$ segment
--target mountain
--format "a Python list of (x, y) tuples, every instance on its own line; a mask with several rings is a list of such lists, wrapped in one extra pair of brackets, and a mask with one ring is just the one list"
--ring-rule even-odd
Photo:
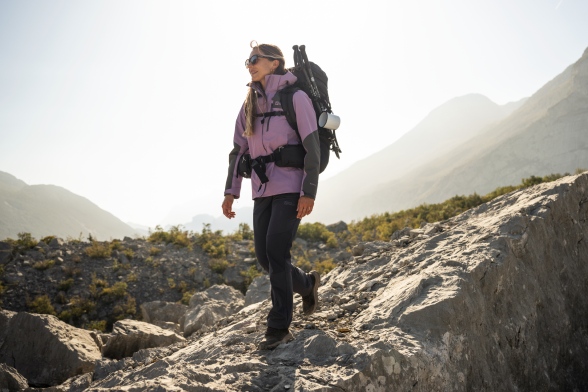
[[(588, 168), (588, 49), (582, 57), (526, 100), (503, 108), (503, 118), (497, 113), (493, 120), (477, 122), (470, 118), (469, 111), (449, 110), (457, 101), (451, 101), (434, 111), (402, 139), (380, 152), (321, 184), (313, 219), (328, 223), (340, 220), (360, 219), (368, 215), (409, 208), (424, 203), (436, 203), (458, 194), (486, 193), (498, 187), (520, 182), (523, 177), (556, 173), (573, 172), (578, 168)], [(374, 180), (371, 173), (380, 174), (382, 181)], [(350, 188), (346, 184), (358, 184)]]
[(87, 199), (58, 186), (50, 185), (30, 185), (5, 172), (0, 172), (0, 238), (17, 238), (19, 232), (26, 232), (37, 238), (51, 235), (76, 238), (80, 236), (86, 237), (90, 234), (97, 239), (121, 238), (134, 235), (136, 231), (108, 212), (103, 210)]

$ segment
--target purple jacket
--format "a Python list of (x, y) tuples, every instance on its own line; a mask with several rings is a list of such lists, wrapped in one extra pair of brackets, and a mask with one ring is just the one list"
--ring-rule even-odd
[[(229, 156), (229, 164), (227, 180), (224, 195), (231, 194), (239, 199), (241, 187), (242, 176), (237, 175), (237, 167), (238, 159), (245, 153), (249, 153), (252, 158), (269, 155), (279, 147), (288, 144), (300, 144), (302, 139), (302, 144), (307, 152), (305, 158), (304, 169), (277, 166), (273, 163), (267, 163), (266, 172), (269, 181), (262, 185), (256, 173), (251, 174), (253, 199), (287, 193), (297, 193), (315, 199), (318, 185), (320, 154), (320, 144), (317, 129), (316, 115), (309, 97), (303, 91), (299, 90), (293, 96), (293, 101), (300, 138), (289, 125), (285, 116), (266, 117), (262, 125), (262, 118), (256, 118), (253, 135), (249, 137), (243, 136), (246, 122), (243, 106), (237, 118), (234, 135), (234, 147)], [(281, 111), (280, 101), (271, 101), (277, 91), (295, 82), (298, 78), (288, 71), (285, 75), (266, 75), (266, 91), (264, 92), (260, 83), (253, 83), (253, 87), (258, 93), (258, 113), (274, 111)]]

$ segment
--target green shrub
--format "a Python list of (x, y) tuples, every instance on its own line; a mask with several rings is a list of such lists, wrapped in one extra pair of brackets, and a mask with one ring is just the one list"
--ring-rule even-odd
[(35, 240), (30, 233), (22, 232), (18, 234), (18, 239), (16, 243), (17, 246), (20, 251), (23, 251), (34, 248), (37, 244), (39, 242)]
[(128, 286), (126, 282), (117, 282), (111, 287), (105, 287), (102, 291), (101, 295), (111, 295), (115, 297), (120, 298), (124, 297), (127, 293), (127, 290)]
[(85, 327), (86, 329), (91, 330), (96, 330), (101, 332), (105, 332), (106, 330), (107, 324), (106, 320), (96, 320), (94, 321), (90, 321)]
[(126, 281), (129, 282), (136, 282), (138, 279), (137, 275), (135, 273), (131, 273), (127, 276)]
[(320, 273), (322, 275), (324, 275), (336, 267), (336, 265), (333, 260), (334, 259), (330, 258), (324, 260), (315, 262), (314, 265), (313, 269)]
[(262, 275), (262, 272), (257, 269), (256, 265), (251, 265), (247, 270), (243, 271), (240, 272), (241, 276), (245, 277), (244, 278), (244, 282), (245, 288), (246, 290), (255, 278)]
[(194, 289), (183, 293), (182, 298), (179, 302), (185, 305), (189, 305), (189, 302), (191, 298), (195, 293)]
[(229, 266), (229, 262), (225, 259), (212, 259), (209, 261), (209, 265), (211, 269), (211, 270), (219, 274), (222, 274)]
[(161, 253), (161, 249), (158, 248), (154, 246), (150, 248), (149, 253), (151, 256), (155, 256)]
[(29, 305), (29, 310), (33, 313), (43, 314), (56, 315), (56, 312), (52, 304), (50, 299), (46, 294), (41, 296), (37, 296)]
[(110, 245), (111, 250), (116, 250), (120, 251), (123, 250), (123, 245), (120, 240), (113, 240)]
[(42, 242), (43, 242), (48, 245), (52, 240), (56, 238), (56, 236), (50, 235), (52, 236), (47, 236), (42, 238), (41, 241)]
[(71, 322), (79, 319), (82, 315), (87, 314), (93, 311), (96, 307), (96, 303), (89, 299), (83, 298), (76, 296), (71, 299), (69, 305), (68, 309), (64, 310), (58, 314), (58, 318), (65, 322)]
[(152, 233), (150, 229), (150, 234), (147, 240), (154, 243), (161, 243), (178, 245), (178, 246), (190, 248), (191, 247), (191, 243), (189, 239), (190, 235), (188, 231), (181, 230), (181, 226), (177, 225), (170, 228), (169, 232), (166, 232), (161, 226), (157, 225)]
[(74, 279), (72, 278), (70, 278), (66, 280), (63, 280), (59, 283), (58, 288), (61, 291), (67, 291), (71, 288), (74, 283)]
[(203, 250), (205, 252), (213, 258), (221, 259), (225, 257), (229, 252), (227, 244), (227, 238), (222, 235), (222, 231), (218, 230), (213, 233), (210, 228), (210, 224), (204, 224), (203, 228), (201, 233), (195, 236), (195, 240), (196, 244), (200, 246)]
[(97, 241), (93, 241), (90, 246), (85, 249), (85, 253), (91, 258), (100, 259), (109, 258), (112, 253), (109, 243), (101, 243)]
[(239, 223), (239, 226), (237, 230), (230, 236), (232, 240), (237, 240), (235, 241), (244, 240), (253, 240), (253, 232), (249, 225), (246, 223)]
[(123, 251), (123, 253), (130, 261), (134, 256), (135, 254), (133, 250), (129, 248), (128, 248)]
[(120, 303), (113, 307), (113, 315), (116, 320), (121, 320), (129, 316), (135, 315), (137, 311), (136, 308), (136, 299), (130, 296), (127, 296), (126, 302)]
[(311, 242), (324, 242), (328, 247), (334, 248), (338, 246), (338, 243), (335, 236), (332, 232), (328, 230), (324, 224), (316, 222), (317, 223), (305, 223), (300, 225), (297, 232), (297, 237), (305, 240)]
[(45, 261), (40, 261), (33, 264), (33, 268), (37, 269), (38, 270), (45, 270), (50, 268), (54, 266), (55, 264), (55, 260), (43, 260)]

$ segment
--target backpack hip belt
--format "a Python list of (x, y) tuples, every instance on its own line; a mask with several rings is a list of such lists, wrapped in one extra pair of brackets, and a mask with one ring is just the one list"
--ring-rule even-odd
[(304, 168), (304, 158), (307, 152), (301, 144), (296, 145), (287, 145), (281, 146), (272, 153), (265, 156), (259, 156), (255, 158), (251, 158), (250, 154), (243, 154), (239, 160), (238, 167), (238, 174), (245, 178), (250, 178), (254, 170), (263, 185), (269, 181), (266, 174), (266, 163), (274, 162), (276, 166), (285, 167)]

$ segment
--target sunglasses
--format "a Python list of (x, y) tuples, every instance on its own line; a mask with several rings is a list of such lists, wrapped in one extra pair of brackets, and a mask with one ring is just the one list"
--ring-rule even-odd
[(247, 67), (250, 65), (254, 65), (258, 62), (260, 58), (264, 58), (272, 60), (276, 60), (274, 59), (276, 58), (267, 56), (259, 55), (256, 54), (256, 55), (251, 56), (249, 59), (245, 60), (245, 67)]

